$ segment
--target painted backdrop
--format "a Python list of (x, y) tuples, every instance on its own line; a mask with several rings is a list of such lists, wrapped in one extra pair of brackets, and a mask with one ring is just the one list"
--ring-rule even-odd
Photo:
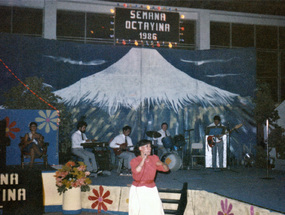
[[(100, 141), (109, 141), (120, 132), (123, 125), (129, 125), (133, 128), (131, 136), (135, 144), (140, 138), (146, 138), (146, 131), (153, 130), (159, 130), (162, 122), (167, 122), (172, 136), (181, 134), (188, 137), (189, 133), (185, 130), (194, 129), (190, 134), (192, 142), (203, 142), (206, 126), (211, 123), (214, 115), (219, 114), (224, 124), (230, 129), (239, 123), (243, 124), (238, 133), (234, 131), (231, 136), (231, 152), (239, 161), (245, 152), (252, 151), (256, 143), (256, 132), (253, 117), (253, 108), (252, 99), (255, 87), (256, 65), (255, 49), (239, 49), (210, 50), (202, 51), (178, 50), (164, 48), (138, 47), (82, 44), (49, 40), (5, 34), (0, 34), (0, 59), (22, 80), (31, 76), (38, 76), (44, 79), (45, 85), (51, 87), (54, 93), (60, 96), (67, 105), (72, 113), (75, 129), (77, 120), (84, 115), (88, 124), (87, 135)], [(18, 80), (0, 63), (1, 73), (1, 85), (3, 90), (8, 90), (13, 86), (18, 84)]]

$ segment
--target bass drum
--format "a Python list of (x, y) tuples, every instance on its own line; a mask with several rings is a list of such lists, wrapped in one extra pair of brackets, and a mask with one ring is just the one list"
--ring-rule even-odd
[(180, 169), (182, 165), (182, 161), (179, 155), (175, 153), (167, 153), (163, 155), (162, 154), (161, 161), (168, 165), (169, 169), (172, 171), (176, 171)]

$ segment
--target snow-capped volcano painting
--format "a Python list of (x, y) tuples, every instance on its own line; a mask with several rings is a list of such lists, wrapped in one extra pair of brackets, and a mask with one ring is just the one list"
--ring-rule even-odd
[(132, 48), (128, 53), (117, 62), (104, 70), (95, 74), (88, 76), (65, 88), (54, 92), (58, 96), (62, 97), (64, 101), (70, 105), (75, 105), (81, 103), (88, 103), (108, 110), (109, 114), (114, 114), (121, 107), (136, 109), (147, 100), (147, 104), (159, 105), (163, 103), (177, 112), (179, 108), (189, 104), (196, 104), (204, 106), (209, 106), (226, 105), (232, 102), (238, 95), (218, 88), (210, 85), (202, 81), (195, 79), (176, 68), (164, 59), (157, 50), (142, 48)]
[[(193, 142), (204, 142), (205, 128), (212, 122), (215, 115), (221, 115), (222, 123), (230, 129), (239, 124), (243, 125), (238, 132), (231, 133), (231, 141), (230, 150), (234, 159), (240, 160), (245, 152), (251, 152), (256, 144), (256, 131), (253, 116), (253, 108), (252, 99), (255, 89), (256, 63), (255, 50), (250, 48), (238, 49), (227, 49), (199, 51), (170, 49), (166, 47), (159, 48), (105, 45), (83, 44), (41, 39), (0, 33), (0, 59), (9, 67), (11, 72), (1, 63), (0, 67), (2, 73), (0, 83), (4, 92), (9, 90), (27, 77), (37, 76), (42, 78), (46, 86), (51, 87), (54, 93), (62, 98), (71, 113), (75, 130), (77, 121), (84, 116), (88, 124), (86, 136), (107, 142), (120, 132), (123, 126), (128, 125), (132, 127), (131, 137), (134, 144), (142, 138), (148, 138), (146, 131), (158, 131), (162, 122), (168, 123), (170, 132), (173, 137), (181, 135)], [(184, 146), (186, 152), (190, 144), (187, 139)], [(3, 105), (3, 98), (0, 94), (0, 105)]]

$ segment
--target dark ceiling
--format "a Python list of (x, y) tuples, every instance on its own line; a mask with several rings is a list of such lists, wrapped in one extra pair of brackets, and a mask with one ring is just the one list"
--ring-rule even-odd
[(197, 0), (143, 0), (127, 0), (123, 1), (119, 0), (111, 0), (111, 2), (117, 2), (137, 4), (145, 4), (178, 7), (195, 8), (200, 9), (221, 10), (226, 11), (241, 12), (261, 14), (285, 16), (285, 0), (246, 0), (248, 1), (240, 0), (205, 0), (201, 1)]

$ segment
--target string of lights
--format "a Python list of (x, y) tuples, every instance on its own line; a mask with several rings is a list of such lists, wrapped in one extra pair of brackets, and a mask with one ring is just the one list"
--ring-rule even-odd
[[(128, 45), (152, 47), (166, 47), (170, 48), (178, 46), (178, 42), (168, 41), (163, 41), (157, 40), (157, 35), (156, 33), (152, 34), (150, 33), (140, 32), (140, 40), (136, 39), (121, 38), (117, 38), (115, 34), (116, 27), (115, 24), (116, 13), (116, 9), (113, 8), (109, 10), (113, 14), (112, 18), (115, 19), (110, 22), (111, 26), (110, 31), (114, 33), (111, 33), (110, 38), (114, 39), (114, 44), (117, 45)], [(164, 11), (170, 11), (173, 9), (164, 7), (163, 8), (159, 6), (155, 7), (156, 6), (150, 7), (149, 5), (143, 6), (129, 4), (123, 3), (125, 4), (119, 4), (118, 2), (117, 7), (118, 8), (142, 9), (146, 10), (163, 12)], [(178, 15), (180, 16), (179, 23), (179, 42), (183, 43), (184, 41), (184, 37), (183, 39), (185, 29), (183, 25), (183, 19), (186, 17), (183, 15)], [(139, 27), (141, 27), (143, 23), (140, 23)], [(173, 11), (177, 12), (177, 9), (173, 10)], [(153, 23), (156, 24), (158, 23)]]

